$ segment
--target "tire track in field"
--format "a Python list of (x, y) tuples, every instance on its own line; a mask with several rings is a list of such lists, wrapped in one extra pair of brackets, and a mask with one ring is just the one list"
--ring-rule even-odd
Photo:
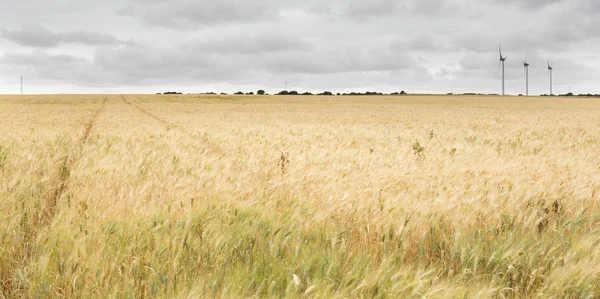
[(180, 131), (185, 135), (189, 135), (188, 133), (182, 130), (177, 126), (173, 124), (172, 124), (165, 120), (157, 116), (143, 108), (136, 104), (129, 101), (122, 95), (120, 95), (121, 99), (128, 105), (135, 107), (136, 109), (162, 124), (162, 125), (175, 128)]
[(52, 219), (56, 211), (57, 202), (66, 190), (68, 182), (70, 178), (72, 168), (82, 155), (84, 146), (88, 143), (91, 132), (100, 114), (104, 111), (108, 97), (106, 95), (100, 107), (94, 111), (93, 115), (85, 125), (83, 134), (78, 141), (74, 149), (70, 152), (68, 156), (63, 159), (59, 172), (59, 186), (54, 191), (48, 199), (47, 197), (43, 215), (48, 219), (44, 219), (47, 225)]
[[(57, 186), (43, 200), (42, 205), (38, 211), (34, 211), (31, 223), (23, 228), (23, 238), (20, 249), (16, 254), (16, 258), (17, 264), (15, 269), (20, 271), (28, 266), (35, 256), (35, 241), (41, 231), (49, 227), (57, 211), (57, 205), (58, 201), (67, 189), (69, 179), (71, 175), (71, 171), (76, 162), (81, 158), (85, 146), (89, 141), (90, 135), (99, 116), (105, 109), (108, 98), (106, 95), (99, 108), (95, 109), (91, 117), (85, 124), (83, 128), (83, 133), (69, 153), (62, 160), (58, 169), (56, 170), (58, 178)], [(10, 277), (1, 279), (0, 284), (0, 295), (4, 294), (9, 297), (22, 297), (26, 292), (28, 287), (25, 282), (19, 282), (22, 278), (17, 279)]]
[[(152, 113), (140, 106), (127, 100), (124, 95), (120, 95), (122, 101), (128, 105), (132, 106), (144, 114), (160, 123), (166, 127), (175, 129), (179, 132), (186, 136), (190, 140), (192, 145), (197, 146), (194, 142), (199, 137), (192, 134), (180, 126), (170, 122)], [(211, 153), (220, 154), (224, 153), (223, 149), (216, 143), (209, 140), (206, 136), (202, 137), (202, 141), (206, 146), (201, 148), (207, 153)]]

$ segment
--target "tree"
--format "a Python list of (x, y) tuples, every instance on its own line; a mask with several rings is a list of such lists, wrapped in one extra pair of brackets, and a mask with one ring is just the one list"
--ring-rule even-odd
[(261, 89), (262, 90), (258, 90), (257, 92), (257, 95), (265, 95), (265, 91)]
[(240, 91), (239, 91), (234, 94), (236, 95), (243, 95), (244, 93)]

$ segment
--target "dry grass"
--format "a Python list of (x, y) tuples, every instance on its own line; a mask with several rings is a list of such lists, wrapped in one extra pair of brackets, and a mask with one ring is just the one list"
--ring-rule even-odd
[(453, 297), (600, 297), (600, 209), (598, 197), (600, 178), (600, 102), (592, 99), (437, 97), (277, 97), (125, 96), (0, 96), (0, 297), (338, 297), (442, 298)]

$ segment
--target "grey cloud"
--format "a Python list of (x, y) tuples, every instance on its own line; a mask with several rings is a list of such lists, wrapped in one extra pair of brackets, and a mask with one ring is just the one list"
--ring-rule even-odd
[(443, 53), (454, 52), (497, 53), (499, 42), (506, 53), (517, 51), (524, 53), (538, 49), (553, 52), (565, 52), (570, 50), (574, 44), (600, 37), (600, 31), (596, 30), (600, 24), (600, 20), (582, 18), (577, 21), (571, 21), (555, 19), (541, 26), (524, 27), (513, 34), (495, 35), (473, 29), (453, 33), (445, 32), (438, 35), (424, 35), (407, 38), (398, 39), (392, 42), (392, 47), (413, 51), (421, 51)]
[[(209, 81), (233, 80), (248, 73), (264, 69), (271, 59), (290, 53), (304, 53), (313, 47), (308, 43), (277, 35), (271, 36), (262, 35), (254, 39), (229, 36), (232, 38), (189, 41), (183, 44), (171, 47), (144, 45), (136, 45), (124, 47), (100, 47), (94, 55), (96, 64), (102, 69), (124, 77), (129, 80), (133, 80), (138, 83), (164, 81), (192, 81), (196, 80)], [(253, 59), (248, 59), (249, 55)]]
[(378, 18), (390, 18), (402, 16), (403, 17), (410, 16), (414, 14), (436, 14), (444, 12), (449, 9), (457, 7), (461, 3), (452, 3), (452, 1), (436, 0), (408, 0), (404, 1), (388, 0), (374, 0), (370, 1), (352, 0), (333, 0), (326, 3), (320, 3), (313, 5), (309, 10), (320, 15), (340, 17), (358, 21), (378, 21)]
[(390, 0), (376, 0), (370, 1), (352, 0), (345, 4), (342, 13), (347, 16), (360, 19), (363, 18), (369, 18), (375, 16), (391, 16), (398, 12), (402, 8), (398, 1)]
[(232, 0), (210, 1), (199, 1), (183, 0), (163, 1), (131, 0), (129, 6), (117, 10), (122, 15), (128, 15), (141, 18), (142, 21), (147, 24), (180, 29), (191, 29), (222, 24), (255, 22), (267, 19), (273, 19), (277, 17), (277, 12), (272, 5), (263, 1), (248, 1)]
[[(0, 1), (0, 16), (6, 29), (0, 33), (0, 47), (10, 53), (0, 57), (0, 83), (23, 71), (32, 83), (35, 78), (83, 86), (104, 85), (121, 87), (178, 84), (192, 88), (215, 84), (229, 85), (232, 89), (250, 84), (279, 86), (285, 77), (306, 89), (351, 88), (380, 89), (400, 87), (407, 90), (447, 91), (440, 86), (454, 84), (470, 91), (499, 91), (499, 76), (497, 46), (500, 41), (508, 58), (506, 66), (507, 76), (516, 91), (523, 78), (521, 62), (529, 50), (532, 78), (539, 87), (546, 86), (545, 58), (555, 59), (556, 85), (578, 82), (590, 92), (600, 92), (594, 81), (600, 80), (593, 70), (600, 67), (596, 53), (600, 45), (600, 4), (593, 0), (508, 1), (490, 0), (376, 0), (372, 1), (342, 0), (321, 1), (265, 0), (248, 1), (236, 0), (215, 1), (201, 0), (108, 0), (100, 2), (67, 0), (48, 1), (27, 0), (23, 1)], [(48, 48), (48, 52), (38, 51), (32, 52), (30, 47)], [(42, 24), (49, 29), (37, 25), (23, 28), (23, 24)], [(122, 40), (135, 39), (136, 43)]]
[[(539, 82), (544, 82), (548, 79), (547, 66), (548, 58), (555, 68), (555, 73), (563, 78), (562, 81), (571, 80), (574, 82), (578, 81), (582, 82), (594, 77), (594, 69), (572, 59), (564, 58), (547, 57), (537, 52), (531, 52), (528, 57), (528, 63), (530, 63), (530, 79)], [(490, 54), (466, 54), (459, 61), (459, 69), (451, 73), (455, 76), (466, 79), (480, 79), (499, 80), (501, 77), (501, 70), (498, 58)], [(505, 63), (505, 76), (507, 81), (515, 81), (520, 82), (524, 80), (524, 73), (523, 62), (525, 59), (525, 55), (508, 58)]]
[(600, 11), (600, 2), (599, 2), (595, 0), (580, 0), (578, 3), (578, 10), (582, 12), (593, 13), (599, 13)]
[(453, 74), (453, 70), (448, 68), (442, 68), (434, 74), (436, 75), (434, 76), (439, 77), (451, 77)]
[[(156, 47), (149, 47), (142, 45), (115, 48), (103, 47), (96, 51), (94, 62), (103, 72), (117, 76), (128, 82), (139, 84), (155, 84), (159, 82), (205, 82), (232, 81), (249, 76), (249, 74), (305, 74), (309, 75), (326, 74), (342, 74), (362, 72), (384, 72), (395, 71), (410, 72), (414, 71), (425, 72), (414, 59), (407, 54), (382, 46), (365, 49), (358, 47), (343, 47), (332, 49), (306, 48), (302, 47), (296, 51), (251, 52), (219, 51), (209, 48), (202, 49), (205, 42), (191, 43), (176, 48)], [(248, 52), (253, 55), (251, 60), (247, 59)]]
[(96, 31), (84, 31), (84, 30), (65, 32), (61, 32), (55, 33), (41, 26), (27, 26), (16, 30), (10, 30), (4, 29), (2, 32), (3, 37), (21, 45), (26, 46), (45, 48), (54, 47), (64, 44), (80, 44), (92, 46), (103, 45), (113, 45), (123, 43), (113, 35)]
[(414, 1), (410, 7), (411, 11), (414, 13), (421, 13), (430, 14), (435, 13), (442, 12), (454, 5), (449, 4), (449, 1), (439, 0), (421, 0), (419, 1)]
[(229, 54), (244, 54), (249, 55), (254, 54), (280, 52), (295, 51), (307, 51), (313, 49), (313, 45), (297, 37), (290, 36), (279, 33), (263, 33), (243, 35), (238, 34), (232, 35), (226, 35), (219, 37), (214, 40), (205, 40), (183, 46), (183, 47), (202, 52)]
[(4, 72), (23, 74), (37, 82), (57, 82), (73, 84), (94, 85), (103, 85), (107, 80), (103, 73), (90, 61), (84, 58), (63, 54), (50, 54), (44, 51), (37, 51), (26, 54), (6, 54), (0, 58), (0, 64)]
[(194, 55), (176, 50), (170, 50), (154, 47), (153, 50), (139, 44), (139, 46), (115, 48), (110, 48), (104, 47), (97, 50), (94, 59), (97, 65), (104, 70), (126, 79), (128, 82), (132, 81), (138, 83), (151, 83), (157, 80), (172, 81), (191, 76), (196, 77), (202, 74), (209, 73), (213, 70), (216, 75), (222, 67), (209, 55), (197, 53)]
[(391, 42), (390, 44), (392, 48), (400, 50), (417, 51), (451, 51), (452, 49), (447, 40), (442, 37), (437, 37), (427, 36), (423, 35), (412, 38), (404, 39), (398, 39)]
[(569, 1), (567, 0), (492, 0), (491, 3), (498, 5), (504, 5), (509, 4), (516, 5), (521, 8), (525, 8), (533, 10), (540, 10), (552, 5), (559, 3)]
[(136, 14), (136, 10), (135, 9), (133, 6), (129, 5), (129, 6), (120, 7), (115, 9), (114, 11), (117, 15), (122, 16), (132, 16)]
[(417, 63), (406, 53), (398, 52), (392, 49), (381, 47), (376, 47), (368, 49), (364, 49), (357, 46), (338, 48), (324, 52), (316, 51), (309, 53), (280, 56), (273, 59), (269, 62), (269, 67), (278, 72), (289, 73), (305, 73), (309, 74), (357, 72), (390, 71), (408, 69), (412, 67), (416, 67)]

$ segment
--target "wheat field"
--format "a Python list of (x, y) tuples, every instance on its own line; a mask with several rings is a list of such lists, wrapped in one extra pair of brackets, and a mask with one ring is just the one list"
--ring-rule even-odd
[(318, 97), (159, 95), (55, 95), (51, 96), (0, 96), (0, 298), (240, 298), (257, 297), (326, 298), (600, 298), (600, 102), (595, 99), (436, 96)]

